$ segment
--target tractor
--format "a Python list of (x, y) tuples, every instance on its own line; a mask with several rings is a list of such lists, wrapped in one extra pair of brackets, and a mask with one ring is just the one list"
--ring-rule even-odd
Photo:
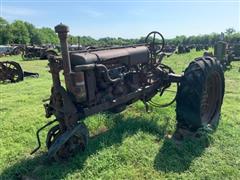
[(47, 59), (52, 55), (53, 55), (57, 56), (58, 54), (56, 50), (55, 49), (46, 47), (38, 46), (32, 45), (34, 46), (26, 46), (26, 45), (21, 47), (22, 55), (22, 59), (25, 60), (42, 59), (40, 60)]
[[(127, 111), (127, 107), (137, 101), (142, 101), (146, 108), (151, 106), (157, 108), (166, 107), (172, 104), (176, 101), (176, 131), (173, 137), (179, 140), (184, 137), (183, 131), (195, 132), (204, 127), (215, 129), (219, 123), (221, 108), (223, 100), (225, 83), (223, 70), (220, 62), (217, 58), (208, 56), (199, 57), (191, 62), (182, 74), (178, 74), (174, 73), (173, 69), (163, 63), (164, 55), (163, 49), (165, 44), (164, 38), (162, 34), (156, 31), (149, 33), (145, 39), (145, 43), (134, 45), (117, 47), (99, 48), (87, 50), (79, 50), (69, 51), (68, 38), (69, 27), (63, 24), (59, 24), (54, 28), (60, 40), (61, 50), (61, 57), (53, 56), (49, 56), (49, 64), (52, 82), (51, 94), (48, 101), (44, 105), (46, 114), (46, 118), (55, 117), (50, 121), (39, 129), (37, 133), (38, 146), (32, 152), (33, 155), (41, 146), (40, 133), (45, 127), (52, 126), (47, 134), (46, 143), (48, 150), (48, 159), (65, 160), (72, 156), (79, 151), (84, 151), (87, 147), (89, 136), (89, 132), (84, 122), (87, 117), (102, 112), (119, 113), (123, 111)], [(162, 104), (153, 100), (154, 96), (163, 94), (174, 82), (177, 86), (177, 92), (175, 98), (170, 102), (166, 104)], [(65, 81), (63, 82), (59, 79), (62, 71)]]

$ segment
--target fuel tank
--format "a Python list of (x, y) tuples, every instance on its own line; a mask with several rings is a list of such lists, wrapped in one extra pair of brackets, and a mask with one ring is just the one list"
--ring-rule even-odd
[(122, 64), (128, 66), (147, 63), (149, 62), (149, 51), (147, 47), (145, 46), (133, 46), (131, 47), (125, 47), (109, 49), (97, 50), (82, 52), (70, 52), (70, 58), (71, 64), (72, 66), (89, 64), (96, 63), (100, 63), (104, 64), (113, 63)]

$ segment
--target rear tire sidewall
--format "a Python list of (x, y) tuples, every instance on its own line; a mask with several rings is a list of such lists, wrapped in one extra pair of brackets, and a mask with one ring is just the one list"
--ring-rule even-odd
[[(218, 125), (220, 117), (221, 108), (223, 100), (225, 83), (224, 85), (224, 76), (222, 68), (220, 64), (217, 60), (210, 57), (201, 57), (192, 62), (188, 66), (185, 71), (184, 76), (181, 81), (180, 86), (177, 93), (177, 99), (176, 97), (177, 104), (176, 108), (177, 118), (178, 127), (183, 127), (188, 129), (192, 131), (195, 131), (200, 128), (206, 126), (210, 127), (211, 129), (215, 129)], [(217, 104), (213, 111), (213, 115), (204, 122), (202, 117), (201, 112), (203, 108), (201, 107), (203, 99), (204, 92), (206, 92), (206, 88), (211, 84), (208, 84), (208, 79), (214, 76), (218, 77), (216, 80), (218, 87), (213, 87), (215, 88), (215, 92), (219, 92), (218, 96), (214, 100)]]

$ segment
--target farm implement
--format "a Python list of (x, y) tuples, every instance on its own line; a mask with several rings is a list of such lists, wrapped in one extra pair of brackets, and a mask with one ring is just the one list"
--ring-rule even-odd
[(17, 55), (21, 53), (21, 49), (20, 46), (16, 45), (13, 45), (9, 46), (11, 45), (3, 46), (5, 45), (0, 45), (0, 57), (5, 56)]
[[(190, 63), (183, 74), (175, 74), (172, 68), (166, 65), (162, 62), (164, 56), (162, 51), (165, 44), (164, 37), (158, 32), (154, 31), (148, 34), (144, 44), (120, 47), (104, 48), (100, 48), (88, 50), (79, 50), (69, 51), (67, 38), (69, 30), (67, 26), (61, 24), (54, 27), (60, 40), (62, 57), (53, 56), (49, 57), (49, 65), (52, 78), (52, 83), (51, 94), (48, 102), (44, 105), (47, 118), (54, 117), (54, 120), (50, 121), (37, 131), (38, 147), (33, 150), (32, 154), (36, 152), (41, 146), (39, 135), (41, 130), (57, 122), (57, 125), (52, 126), (47, 134), (46, 143), (48, 150), (48, 158), (58, 160), (63, 160), (74, 155), (76, 152), (85, 150), (87, 147), (89, 135), (88, 129), (84, 123), (84, 119), (89, 116), (103, 111), (118, 113), (125, 110), (127, 106), (137, 101), (142, 101), (147, 109), (151, 106), (157, 108), (166, 107), (172, 104), (176, 101), (176, 131), (173, 138), (182, 139), (184, 136), (183, 131), (195, 132), (200, 128), (205, 127), (216, 128), (218, 124), (224, 93), (224, 74), (220, 62), (215, 57), (205, 56), (197, 58)], [(175, 98), (170, 102), (166, 104), (162, 104), (153, 100), (153, 97), (158, 94), (162, 96), (164, 93), (173, 83), (177, 84), (177, 92)], [(60, 77), (61, 70), (65, 79), (65, 84), (61, 84)]]
[(237, 44), (229, 45), (225, 42), (223, 41), (219, 41), (214, 47), (214, 56), (218, 59), (219, 59), (221, 63), (223, 66), (224, 70), (231, 69), (231, 63), (235, 61), (240, 61), (240, 44)]
[(190, 48), (189, 46), (181, 45), (179, 45), (177, 49), (178, 49), (177, 52), (179, 54), (189, 53), (191, 49)]
[(56, 51), (54, 49), (46, 47), (36, 46), (24, 46), (20, 49), (22, 49), (22, 59), (25, 60), (31, 60), (35, 59), (33, 60), (40, 59), (47, 59), (52, 55), (58, 56), (56, 55), (58, 55)]
[(24, 79), (24, 77), (30, 77), (28, 76), (34, 77), (38, 77), (39, 75), (38, 73), (34, 73), (25, 71), (23, 71), (19, 63), (12, 61), (3, 61), (1, 62), (0, 63), (0, 83), (5, 83), (9, 82), (14, 83), (25, 80)]

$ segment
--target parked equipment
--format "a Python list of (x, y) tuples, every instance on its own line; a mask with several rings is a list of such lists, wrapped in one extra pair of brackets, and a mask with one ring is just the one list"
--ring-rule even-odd
[(177, 52), (178, 54), (189, 53), (191, 49), (190, 48), (189, 46), (181, 45), (178, 46), (178, 51)]
[[(54, 57), (49, 58), (49, 65), (53, 83), (49, 100), (45, 105), (46, 115), (47, 118), (54, 116), (55, 120), (49, 122), (37, 131), (38, 147), (31, 153), (35, 153), (40, 148), (41, 144), (39, 137), (40, 131), (55, 122), (59, 122), (49, 130), (46, 141), (46, 145), (48, 149), (48, 157), (58, 160), (67, 158), (74, 155), (77, 151), (86, 149), (89, 136), (88, 130), (84, 123), (84, 118), (99, 112), (108, 111), (115, 113), (121, 112), (129, 105), (139, 100), (145, 104), (147, 110), (149, 106), (158, 107), (165, 107), (170, 105), (176, 101), (177, 124), (176, 137), (181, 138), (183, 129), (194, 132), (203, 127), (207, 126), (213, 128), (218, 125), (224, 92), (224, 74), (219, 61), (211, 57), (200, 57), (191, 62), (183, 74), (175, 74), (173, 70), (168, 66), (162, 63), (163, 57), (162, 52), (165, 42), (162, 34), (156, 31), (149, 33), (145, 40), (145, 44), (110, 48), (100, 48), (92, 50), (74, 51), (68, 51), (67, 37), (69, 30), (67, 26), (60, 24), (54, 28), (60, 38), (62, 58)], [(176, 83), (178, 88), (176, 96), (172, 101), (166, 104), (161, 104), (152, 100), (153, 97), (158, 94), (163, 95), (166, 89), (170, 87), (172, 83)], [(60, 70), (63, 70), (65, 79), (65, 85), (61, 84), (60, 75)], [(156, 42), (156, 36), (160, 37), (161, 41)]]
[(41, 59), (47, 59), (52, 55), (58, 56), (56, 55), (58, 55), (56, 50), (52, 49), (52, 48), (36, 46), (23, 46), (22, 49), (22, 59), (24, 60)]
[(13, 55), (17, 55), (21, 53), (21, 50), (19, 46), (13, 45), (0, 45), (0, 57), (4, 56)]
[(5, 83), (9, 82), (14, 83), (21, 81), (23, 81), (24, 77), (32, 76), (33, 77), (38, 77), (39, 75), (38, 73), (34, 73), (25, 71), (23, 71), (19, 63), (12, 61), (0, 61), (0, 83)]
[(220, 41), (216, 43), (214, 47), (214, 56), (220, 61), (223, 66), (224, 70), (230, 69), (231, 67), (231, 63), (234, 61), (240, 61), (240, 44), (234, 44), (230, 46), (227, 42), (223, 41)]

